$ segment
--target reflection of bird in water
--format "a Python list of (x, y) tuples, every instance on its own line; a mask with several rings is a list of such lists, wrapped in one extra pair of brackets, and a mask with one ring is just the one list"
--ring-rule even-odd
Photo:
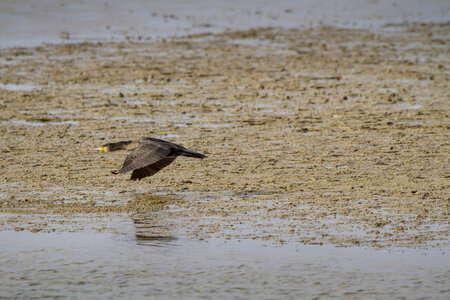
[[(139, 205), (139, 209), (135, 211), (131, 210), (129, 215), (135, 226), (135, 240), (138, 245), (153, 246), (171, 246), (176, 239), (172, 230), (177, 220), (169, 217), (167, 213), (167, 206), (176, 206), (178, 201), (173, 195), (156, 195), (152, 193), (136, 193), (132, 195), (136, 201), (145, 206)], [(143, 206), (146, 210), (141, 210)]]
[(165, 246), (170, 245), (170, 243), (176, 240), (171, 231), (169, 226), (164, 218), (159, 217), (154, 213), (151, 212), (147, 213), (142, 213), (133, 215), (132, 217), (136, 230), (135, 237), (136, 243), (140, 245), (153, 246)]
[(116, 143), (109, 143), (97, 148), (99, 150), (106, 152), (121, 150), (125, 150), (132, 151), (126, 158), (122, 167), (119, 172), (112, 172), (115, 174), (133, 171), (130, 180), (136, 180), (151, 176), (172, 163), (176, 157), (181, 155), (184, 156), (198, 158), (202, 158), (206, 157), (205, 155), (189, 150), (179, 145), (163, 140), (148, 137), (135, 141), (123, 141)]

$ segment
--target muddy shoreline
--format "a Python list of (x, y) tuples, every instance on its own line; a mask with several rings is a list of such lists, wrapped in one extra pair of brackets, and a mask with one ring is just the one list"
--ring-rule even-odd
[[(168, 231), (167, 235), (194, 238), (259, 239), (279, 242), (298, 241), (306, 244), (365, 245), (377, 247), (449, 247), (449, 117), (449, 23), (412, 23), (391, 25), (375, 30), (322, 27), (310, 29), (258, 28), (214, 34), (187, 35), (161, 41), (143, 41), (136, 37), (124, 42), (46, 44), (38, 47), (0, 49), (0, 131), (2, 136), (0, 170), (0, 230), (59, 231), (80, 231), (89, 230), (125, 233), (131, 223), (138, 229), (143, 220)], [(207, 160), (179, 159), (152, 178), (130, 183), (127, 176), (114, 176), (109, 172), (120, 167), (126, 153), (101, 154), (93, 149), (107, 142), (133, 139), (145, 136), (163, 138), (208, 155)]]

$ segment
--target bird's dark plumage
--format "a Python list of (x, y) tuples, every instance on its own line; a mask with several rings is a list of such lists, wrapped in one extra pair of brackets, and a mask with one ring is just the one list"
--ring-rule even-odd
[(106, 144), (98, 149), (107, 152), (119, 150), (133, 150), (126, 158), (122, 167), (118, 173), (124, 173), (132, 171), (131, 180), (140, 180), (155, 174), (165, 167), (169, 165), (175, 160), (177, 156), (185, 156), (197, 158), (205, 158), (205, 155), (189, 150), (180, 145), (154, 138), (144, 138), (134, 142), (131, 141)]

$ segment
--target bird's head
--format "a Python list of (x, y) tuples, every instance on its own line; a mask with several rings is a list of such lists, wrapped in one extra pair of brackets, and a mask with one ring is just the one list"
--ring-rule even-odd
[(103, 152), (109, 152), (113, 151), (111, 145), (112, 147), (112, 143), (107, 143), (109, 144), (106, 144), (102, 146), (97, 148), (97, 150), (99, 150)]
[(122, 141), (124, 142), (113, 143), (109, 143), (105, 144), (102, 146), (97, 148), (97, 150), (99, 150), (103, 152), (110, 152), (120, 150), (127, 150), (127, 146), (131, 144), (133, 142), (129, 141)]

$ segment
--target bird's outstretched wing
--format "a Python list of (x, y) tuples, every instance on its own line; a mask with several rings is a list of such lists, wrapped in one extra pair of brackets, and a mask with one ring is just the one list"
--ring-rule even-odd
[(174, 161), (176, 157), (166, 157), (153, 164), (147, 166), (133, 171), (130, 179), (133, 180), (140, 180), (143, 178), (148, 177), (153, 175), (165, 167), (169, 165)]
[(167, 157), (171, 149), (169, 145), (163, 144), (157, 142), (147, 141), (149, 142), (140, 143), (140, 145), (127, 156), (121, 169), (118, 173), (125, 173), (131, 171), (137, 170), (148, 166), (154, 164)]

